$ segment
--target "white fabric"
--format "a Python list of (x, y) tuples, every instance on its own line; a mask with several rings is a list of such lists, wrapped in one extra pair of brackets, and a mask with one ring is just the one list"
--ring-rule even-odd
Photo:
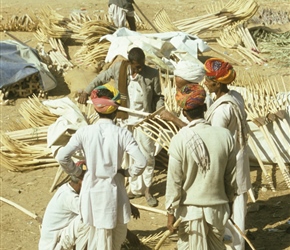
[(195, 83), (199, 83), (203, 80), (205, 75), (205, 71), (202, 63), (195, 62), (191, 61), (187, 61), (181, 60), (175, 66), (174, 75), (180, 77), (189, 82)]
[(186, 215), (182, 220), (181, 224), (180, 224), (178, 233), (179, 237), (177, 244), (179, 250), (193, 249), (204, 250), (224, 250), (225, 248), (222, 238), (225, 229), (225, 225), (229, 217), (229, 208), (228, 204), (219, 205), (210, 207), (201, 207), (189, 206), (187, 207), (188, 211)]
[(115, 228), (113, 229), (97, 229), (93, 227), (90, 228), (90, 231), (88, 237), (88, 246), (87, 250), (94, 250), (98, 249), (103, 250), (120, 250), (121, 248), (122, 243), (125, 241), (127, 232), (127, 224), (117, 224)]
[[(139, 146), (141, 151), (146, 158), (147, 160), (147, 164), (145, 169), (142, 175), (129, 178), (131, 192), (136, 195), (143, 195), (146, 188), (151, 186), (152, 185), (154, 172), (155, 162), (154, 152), (155, 144), (153, 140), (149, 138), (149, 136), (143, 133), (141, 128), (139, 127), (138, 127), (133, 130), (134, 137), (137, 142)], [(149, 131), (146, 132), (150, 135)]]
[[(234, 202), (233, 205), (233, 214), (232, 218), (235, 223), (241, 230), (241, 231), (245, 233), (245, 221), (247, 209), (247, 201), (248, 197), (247, 192), (236, 197)], [(240, 234), (234, 226), (229, 220), (226, 225), (226, 230), (225, 235), (227, 235), (231, 236), (232, 240), (232, 242), (231, 246), (236, 250), (244, 250), (245, 248), (245, 241), (241, 234)]]
[(190, 122), (187, 126), (183, 127), (180, 131), (180, 133), (184, 138), (185, 142), (186, 140), (186, 145), (192, 153), (194, 160), (203, 173), (204, 175), (208, 169), (210, 165), (210, 158), (204, 143), (198, 134), (193, 131), (195, 130), (191, 130), (190, 127), (194, 126), (199, 123), (203, 123), (206, 121), (203, 119), (198, 119)]
[(88, 240), (88, 238), (90, 227), (88, 224), (84, 224), (82, 220), (80, 215), (78, 215), (72, 220), (70, 224), (61, 231), (61, 236), (59, 241), (57, 245), (54, 250), (69, 250), (74, 249), (74, 245), (75, 246), (75, 250), (85, 250)]
[[(127, 88), (129, 98), (127, 98), (128, 103), (127, 106), (132, 110), (140, 111), (144, 112), (146, 111), (143, 104), (144, 96), (143, 90), (138, 81), (138, 78), (141, 76), (137, 74), (133, 79), (133, 77), (130, 72), (129, 76), (130, 80), (130, 81)], [(129, 125), (133, 125), (138, 122), (145, 118), (138, 115), (132, 115), (130, 112), (127, 120), (127, 124)]]
[(179, 53), (188, 60), (198, 60), (198, 51), (202, 52), (209, 51), (210, 49), (206, 42), (196, 36), (191, 35), (187, 33), (181, 32), (170, 32), (145, 34), (137, 32), (132, 31), (126, 28), (119, 28), (115, 33), (106, 35), (101, 38), (101, 41), (105, 39), (111, 42), (111, 44), (106, 57), (105, 62), (111, 62), (117, 55), (121, 55), (127, 58), (129, 48), (135, 47), (139, 47), (143, 49), (146, 55), (150, 57), (163, 68), (169, 67), (174, 69), (173, 63), (168, 60), (165, 61), (169, 64), (165, 64), (160, 58), (165, 58), (169, 59), (172, 53)]
[(115, 125), (112, 120), (100, 118), (95, 124), (79, 128), (70, 140), (66, 146), (60, 149), (56, 157), (59, 162), (65, 171), (70, 174), (76, 174), (78, 170), (71, 158), (71, 157), (76, 150), (82, 149), (85, 155), (87, 168), (87, 173), (85, 174), (80, 195), (80, 211), (84, 222), (96, 227), (104, 229), (113, 229), (118, 224), (125, 224), (129, 222), (131, 213), (130, 205), (124, 184), (124, 178), (121, 174), (117, 174), (117, 170), (121, 168), (122, 159), (125, 151), (134, 159), (134, 163), (129, 166), (129, 174), (133, 177), (142, 174), (146, 165), (146, 161), (131, 133), (128, 130)]
[[(143, 133), (141, 128), (136, 128), (133, 132), (134, 137), (138, 144), (141, 151), (147, 160), (147, 165), (144, 171), (141, 175), (129, 178), (130, 188), (130, 192), (136, 195), (143, 195), (146, 188), (151, 186), (153, 179), (155, 163), (155, 159), (154, 155), (155, 151), (155, 144), (153, 140), (149, 137)], [(144, 107), (144, 95), (147, 93), (143, 93), (143, 90), (138, 81), (139, 76), (138, 74), (133, 78), (130, 72), (129, 76), (130, 80), (128, 87), (128, 106), (130, 109), (144, 112), (147, 111), (147, 107)], [(132, 125), (144, 119), (141, 115), (129, 114), (128, 119), (125, 121), (126, 125)], [(132, 159), (128, 159), (129, 162), (132, 163)]]
[(79, 214), (79, 196), (70, 185), (71, 184), (66, 183), (59, 188), (54, 195), (48, 204), (43, 218), (41, 231), (41, 235), (39, 243), (39, 250), (53, 250), (55, 246), (60, 235), (62, 229), (68, 226), (71, 221)]
[(47, 146), (50, 147), (56, 143), (65, 133), (68, 129), (72, 130), (76, 130), (81, 127), (87, 125), (85, 118), (79, 109), (67, 96), (63, 98), (43, 101), (42, 104), (46, 106), (52, 114), (60, 116), (56, 121), (56, 122), (49, 126), (47, 134)]
[[(246, 134), (241, 130), (245, 130), (246, 120), (246, 115), (244, 107), (244, 103), (241, 95), (237, 91), (231, 90), (231, 91), (217, 99), (209, 108), (205, 115), (206, 118), (211, 124), (213, 126), (223, 127), (229, 129), (236, 143), (236, 147), (238, 151), (237, 156), (237, 175), (238, 195), (248, 191), (251, 187), (249, 160), (247, 152), (247, 147)], [(235, 109), (240, 109), (240, 116), (235, 110)]]
[(119, 28), (127, 26), (126, 25), (126, 13), (129, 11), (118, 6), (114, 4), (111, 4), (110, 3), (108, 12), (110, 17), (113, 21), (114, 25)]
[[(242, 204), (239, 200), (244, 197), (244, 193), (251, 189), (250, 169), (249, 162), (249, 157), (247, 151), (247, 142), (244, 138), (244, 142), (239, 142), (245, 137), (240, 135), (239, 141), (237, 137), (241, 131), (237, 131), (242, 128), (240, 128), (243, 121), (238, 121), (243, 118), (246, 122), (246, 115), (244, 106), (244, 102), (242, 96), (237, 91), (231, 90), (226, 94), (217, 99), (209, 109), (210, 115), (206, 115), (213, 126), (219, 126), (223, 127), (228, 128), (235, 139), (236, 143), (236, 146), (238, 150), (236, 158), (237, 160), (237, 172), (236, 179), (238, 187), (238, 197), (235, 198), (234, 203), (235, 210), (233, 212), (233, 217), (236, 218), (242, 215), (246, 216), (245, 209), (246, 204)], [(235, 237), (238, 237), (232, 240), (241, 242), (237, 243), (235, 247), (240, 250), (244, 250), (244, 239), (239, 237), (236, 233)], [(240, 113), (244, 113), (243, 117), (239, 117), (234, 110), (235, 106), (240, 109)], [(240, 225), (241, 230), (245, 229), (245, 221), (243, 216), (243, 219), (240, 219)], [(232, 97), (233, 101), (228, 101)]]

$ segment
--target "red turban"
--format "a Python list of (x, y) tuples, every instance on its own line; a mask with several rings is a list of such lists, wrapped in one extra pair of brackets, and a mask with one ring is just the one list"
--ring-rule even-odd
[(205, 90), (204, 89), (201, 85), (197, 84), (187, 84), (179, 90), (177, 92), (175, 97), (178, 105), (185, 110), (190, 110), (198, 107), (203, 105), (205, 100), (206, 94)]
[(205, 61), (204, 67), (206, 72), (206, 76), (211, 80), (225, 84), (229, 84), (233, 81), (235, 80), (236, 74), (236, 73), (231, 64), (222, 60), (222, 59), (215, 58), (211, 58)]
[[(120, 104), (120, 94), (118, 90), (108, 83), (95, 88), (91, 93), (91, 99), (95, 109), (98, 113), (106, 114), (110, 114), (117, 110)], [(111, 91), (114, 96), (112, 99), (106, 96), (98, 97), (98, 91), (101, 89), (106, 89), (110, 91)]]

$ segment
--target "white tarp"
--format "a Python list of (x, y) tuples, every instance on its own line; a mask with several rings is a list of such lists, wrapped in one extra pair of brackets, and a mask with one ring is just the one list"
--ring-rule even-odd
[(187, 33), (181, 32), (171, 32), (159, 33), (145, 34), (137, 32), (132, 31), (126, 28), (119, 28), (115, 33), (106, 35), (101, 38), (101, 42), (104, 38), (105, 39), (111, 42), (105, 61), (106, 62), (111, 62), (117, 55), (121, 55), (126, 58), (129, 50), (134, 47), (139, 47), (143, 49), (145, 53), (147, 58), (150, 58), (157, 63), (160, 59), (159, 66), (167, 65), (167, 67), (174, 69), (174, 62), (170, 60), (170, 55), (173, 53), (181, 59), (186, 60), (194, 60), (198, 61), (198, 52), (202, 52), (209, 51), (210, 49), (206, 42), (196, 36), (191, 35)]

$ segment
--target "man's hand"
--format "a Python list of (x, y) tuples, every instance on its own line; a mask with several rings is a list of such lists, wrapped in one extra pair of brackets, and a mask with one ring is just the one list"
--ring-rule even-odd
[(133, 217), (133, 218), (137, 219), (140, 218), (140, 214), (139, 209), (130, 203), (131, 209), (131, 213)]
[(141, 243), (140, 242), (139, 238), (133, 233), (128, 229), (127, 228), (127, 233), (126, 237), (130, 244), (131, 245), (134, 247), (139, 247)]
[(172, 121), (174, 120), (176, 116), (172, 113), (164, 109), (164, 110), (161, 111), (160, 114), (159, 113), (161, 119), (167, 121)]
[(129, 170), (127, 169), (122, 169), (124, 168), (117, 170), (118, 171), (116, 172), (121, 174), (125, 177), (130, 177)]
[(78, 99), (78, 103), (83, 104), (87, 104), (87, 99), (88, 101), (89, 94), (85, 92), (82, 92), (79, 97)]
[(173, 225), (176, 219), (175, 218), (174, 214), (167, 214), (167, 226), (168, 230), (172, 233), (175, 231), (175, 227), (174, 229)]

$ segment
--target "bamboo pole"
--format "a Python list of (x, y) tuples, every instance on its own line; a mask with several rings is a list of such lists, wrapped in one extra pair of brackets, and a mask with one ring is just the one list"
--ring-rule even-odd
[[(163, 233), (162, 237), (158, 243), (155, 247), (154, 249), (157, 250), (159, 250), (164, 241), (172, 234), (170, 231), (171, 230), (167, 230)], [(176, 229), (177, 229), (177, 228), (181, 222), (181, 218), (179, 218), (179, 220), (178, 218), (174, 224), (173, 223), (173, 228)]]
[(26, 214), (36, 220), (40, 223), (42, 223), (42, 218), (26, 209), (23, 207), (3, 197), (0, 197), (0, 199), (1, 201), (6, 203), (18, 209)]

